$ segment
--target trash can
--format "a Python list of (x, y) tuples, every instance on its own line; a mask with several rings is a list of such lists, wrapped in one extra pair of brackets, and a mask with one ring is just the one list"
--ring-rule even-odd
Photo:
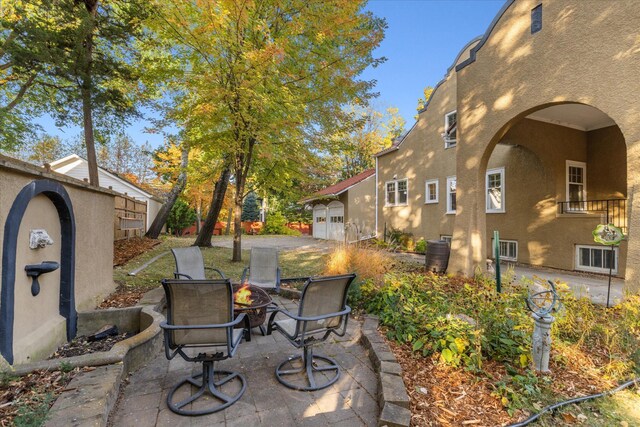
[(426, 270), (437, 273), (444, 273), (448, 266), (450, 251), (449, 242), (442, 240), (428, 240), (427, 245), (425, 259)]

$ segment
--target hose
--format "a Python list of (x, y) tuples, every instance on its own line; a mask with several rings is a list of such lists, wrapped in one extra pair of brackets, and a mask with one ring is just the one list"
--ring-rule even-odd
[(577, 403), (614, 394), (634, 384), (639, 386), (640, 382), (640, 377), (626, 382), (611, 390), (587, 396), (580, 397), (557, 403), (548, 406), (544, 408), (539, 412), (520, 422), (507, 426), (510, 427), (523, 427), (535, 421), (547, 412), (554, 411), (559, 408), (570, 404)]

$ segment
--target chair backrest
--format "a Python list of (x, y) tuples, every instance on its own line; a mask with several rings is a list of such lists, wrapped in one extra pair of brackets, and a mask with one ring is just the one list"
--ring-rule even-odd
[[(192, 247), (178, 248), (172, 248), (171, 251), (173, 254), (176, 264), (176, 273), (186, 274), (194, 280), (202, 280), (206, 279), (203, 257), (200, 248), (196, 246), (190, 246)], [(186, 279), (186, 277), (181, 276), (180, 278)]]
[[(343, 311), (346, 307), (347, 292), (356, 276), (355, 274), (342, 275), (310, 278), (304, 286), (301, 297), (298, 314), (302, 317), (309, 317), (325, 315)], [(335, 328), (341, 325), (341, 316), (337, 316), (317, 321), (307, 322), (306, 331), (329, 328)]]
[[(233, 292), (230, 279), (200, 280), (165, 279), (162, 283), (165, 291), (167, 302), (167, 323), (171, 325), (187, 326), (192, 325), (210, 325), (227, 323), (232, 321), (234, 316), (233, 307)], [(206, 329), (176, 330), (169, 333), (170, 340), (169, 345), (171, 349), (179, 346), (200, 345), (204, 344), (215, 345), (227, 345), (228, 328), (221, 328), (217, 329)]]
[(278, 250), (274, 248), (267, 248), (253, 247), (251, 250), (249, 270), (249, 283), (264, 288), (274, 288), (278, 287), (278, 259), (279, 257)]

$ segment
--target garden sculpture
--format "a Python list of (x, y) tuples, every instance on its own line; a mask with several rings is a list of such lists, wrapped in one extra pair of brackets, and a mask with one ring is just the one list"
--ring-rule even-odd
[(556, 310), (559, 301), (554, 282), (548, 279), (548, 287), (540, 282), (534, 281), (537, 292), (531, 294), (531, 290), (526, 300), (527, 307), (532, 313), (534, 321), (534, 329), (532, 339), (532, 356), (535, 370), (543, 372), (549, 372), (549, 360), (551, 345), (551, 336), (550, 332), (552, 323), (556, 320), (550, 313)]

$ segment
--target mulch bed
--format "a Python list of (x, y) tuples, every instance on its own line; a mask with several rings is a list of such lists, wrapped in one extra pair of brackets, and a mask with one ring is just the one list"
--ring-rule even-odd
[(144, 237), (134, 237), (134, 238), (118, 240), (114, 242), (114, 256), (113, 263), (114, 267), (125, 264), (130, 260), (143, 253), (151, 249), (162, 242), (156, 239), (151, 239)]
[(131, 307), (136, 305), (146, 292), (147, 292), (152, 288), (137, 288), (133, 289), (122, 285), (119, 285), (115, 292), (111, 294), (102, 302), (98, 305), (97, 309), (120, 308)]
[[(404, 383), (411, 401), (411, 426), (498, 426), (511, 424), (532, 415), (526, 411), (516, 411), (511, 418), (497, 396), (492, 395), (495, 389), (495, 384), (508, 374), (502, 364), (491, 361), (483, 361), (483, 374), (476, 374), (464, 370), (445, 366), (437, 363), (437, 359), (423, 357), (413, 352), (411, 347), (387, 340), (388, 344), (402, 367)], [(614, 384), (587, 372), (589, 367), (602, 365), (605, 356), (594, 349), (587, 353), (576, 349), (576, 355), (568, 358), (564, 352), (565, 362), (564, 366), (554, 365), (553, 360), (558, 351), (551, 350), (551, 373), (546, 375), (558, 400), (565, 400), (560, 396), (584, 396), (612, 388)], [(563, 425), (570, 425), (577, 417), (571, 413), (564, 413), (561, 418), (568, 423)], [(540, 409), (548, 404), (540, 402), (534, 406)]]
[[(76, 368), (69, 372), (55, 371), (35, 371), (18, 378), (0, 377), (0, 427), (6, 427), (15, 425), (14, 421), (17, 416), (22, 416), (23, 425), (41, 425), (33, 418), (43, 417), (55, 400), (66, 388), (70, 380), (79, 372), (91, 370), (96, 368)], [(37, 416), (26, 417), (25, 412), (33, 411)]]
[(117, 335), (109, 336), (100, 340), (94, 341), (88, 341), (86, 336), (79, 336), (75, 338), (70, 342), (58, 348), (49, 359), (53, 359), (70, 357), (94, 353), (97, 352), (109, 351), (115, 344), (134, 335), (130, 333), (123, 333)]

